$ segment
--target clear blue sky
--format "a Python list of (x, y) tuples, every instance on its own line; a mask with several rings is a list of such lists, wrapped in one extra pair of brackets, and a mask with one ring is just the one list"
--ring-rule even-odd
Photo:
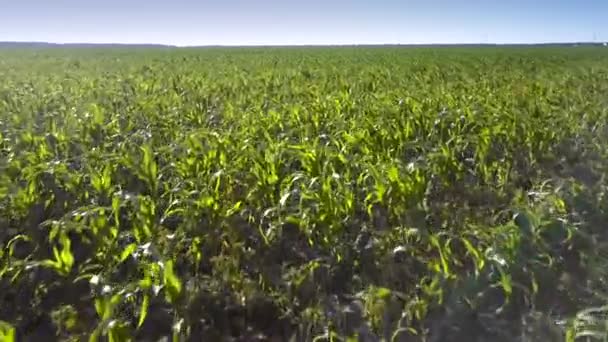
[(331, 44), (406, 43), (525, 43), (565, 41), (608, 41), (608, 0), (368, 0), (197, 0), (0, 0), (0, 41), (13, 41), (155, 43), (186, 45)]

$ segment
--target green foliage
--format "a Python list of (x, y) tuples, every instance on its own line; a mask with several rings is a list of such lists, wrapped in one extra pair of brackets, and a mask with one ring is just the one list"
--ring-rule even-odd
[(16, 342), (15, 329), (14, 327), (7, 323), (6, 322), (0, 321), (0, 339), (1, 341), (10, 342)]
[(605, 323), (596, 317), (605, 300), (607, 258), (605, 224), (608, 220), (608, 67), (606, 50), (594, 48), (283, 48), (144, 50), (0, 50), (0, 259), (0, 340), (32, 340), (55, 335), (57, 340), (293, 340), (478, 341), (549, 340), (599, 337), (605, 339)]

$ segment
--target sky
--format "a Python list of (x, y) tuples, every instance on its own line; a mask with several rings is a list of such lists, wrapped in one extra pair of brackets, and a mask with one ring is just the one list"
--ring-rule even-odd
[(391, 44), (526, 43), (592, 41), (608, 41), (608, 0), (349, 0), (93, 0), (0, 0), (0, 41), (39, 41), (59, 43), (154, 43), (184, 46), (193, 45), (272, 45), (343, 44)]

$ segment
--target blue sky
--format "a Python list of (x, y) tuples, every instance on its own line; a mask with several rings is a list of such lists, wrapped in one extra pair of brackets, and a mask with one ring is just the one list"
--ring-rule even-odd
[(26, 41), (116, 43), (159, 43), (179, 45), (352, 44), (388, 43), (520, 43), (586, 41), (608, 41), (608, 0), (368, 0), (298, 0), (198, 0), (0, 0), (0, 41)]

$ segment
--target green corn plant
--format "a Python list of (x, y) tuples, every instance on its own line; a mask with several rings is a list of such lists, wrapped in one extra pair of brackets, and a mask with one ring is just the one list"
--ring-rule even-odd
[(61, 250), (55, 246), (53, 248), (53, 253), (54, 259), (49, 259), (41, 261), (40, 264), (42, 267), (46, 267), (52, 269), (62, 276), (67, 276), (71, 273), (74, 262), (74, 257), (71, 250), (71, 240), (64, 234), (59, 235), (59, 243), (61, 246)]

